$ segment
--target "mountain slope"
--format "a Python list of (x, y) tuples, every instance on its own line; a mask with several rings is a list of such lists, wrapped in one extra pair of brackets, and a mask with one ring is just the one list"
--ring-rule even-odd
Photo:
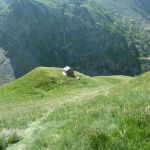
[[(127, 1), (121, 0), (101, 0), (101, 4), (102, 4), (106, 11), (108, 11), (110, 17), (114, 20), (114, 24), (116, 24), (121, 33), (126, 36), (126, 38), (128, 41), (128, 43), (134, 43), (136, 47), (140, 53), (141, 61), (142, 65), (142, 69), (143, 71), (148, 70), (150, 70), (149, 62), (145, 61), (143, 63), (143, 59), (146, 57), (148, 58), (150, 55), (150, 10), (149, 12), (150, 5), (150, 1), (148, 0), (125, 0)], [(149, 67), (145, 68), (145, 66), (146, 65)]]
[(129, 45), (127, 39), (117, 30), (116, 25), (113, 24), (112, 20), (105, 12), (102, 6), (92, 1), (80, 1), (78, 2), (73, 0), (68, 1), (59, 0), (55, 1), (51, 0), (25, 0), (27, 1), (19, 0), (1, 0), (0, 7), (0, 47), (3, 49), (4, 53), (0, 51), (0, 56), (4, 54), (5, 59), (9, 60), (5, 65), (11, 77), (6, 76), (6, 69), (4, 69), (4, 64), (0, 64), (0, 75), (1, 77), (0, 82), (3, 83), (19, 77), (37, 66), (56, 66), (63, 67), (66, 65), (70, 65), (75, 69), (90, 75), (107, 74), (119, 74), (134, 75), (140, 73), (140, 66), (138, 58), (138, 53), (134, 43)]
[[(76, 75), (80, 76), (80, 80), (78, 80), (61, 75), (62, 68), (43, 68), (38, 68), (21, 78), (11, 83), (1, 86), (0, 91), (0, 122), (1, 120), (0, 129), (0, 148), (3, 149), (8, 146), (8, 150), (24, 149), (25, 150), (36, 150), (53, 149), (57, 150), (64, 149), (103, 149), (137, 149), (141, 148), (148, 149), (150, 148), (149, 143), (149, 133), (150, 129), (149, 125), (150, 121), (149, 114), (149, 107), (150, 95), (149, 90), (150, 82), (150, 73), (146, 73), (143, 75), (135, 78), (124, 76), (109, 76), (89, 77), (76, 72)], [(28, 92), (27, 87), (30, 87), (31, 92)], [(55, 80), (51, 80), (52, 77), (56, 77)], [(44, 86), (40, 84), (44, 82)], [(36, 93), (31, 91), (35, 91), (36, 88)], [(16, 143), (16, 139), (19, 139)]]

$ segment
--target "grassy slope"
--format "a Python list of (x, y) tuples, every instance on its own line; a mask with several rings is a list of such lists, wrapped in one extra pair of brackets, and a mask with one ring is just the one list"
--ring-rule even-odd
[(8, 149), (25, 149), (29, 150), (54, 149), (99, 149), (137, 149), (139, 148), (150, 149), (149, 137), (150, 131), (149, 125), (150, 121), (149, 113), (150, 109), (149, 105), (150, 99), (150, 92), (149, 88), (150, 84), (150, 74), (148, 73), (140, 77), (133, 78), (120, 76), (104, 77), (97, 77), (91, 78), (76, 72), (76, 75), (80, 76), (80, 80), (78, 80), (62, 76), (62, 70), (58, 68), (38, 68), (33, 71), (22, 78), (7, 85), (1, 87), (0, 92), (0, 129), (4, 133), (11, 129), (24, 138), (20, 142), (14, 145), (10, 145)]

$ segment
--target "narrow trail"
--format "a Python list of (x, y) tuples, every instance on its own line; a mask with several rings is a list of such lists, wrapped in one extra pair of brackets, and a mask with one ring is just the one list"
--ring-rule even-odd
[[(64, 107), (62, 106), (69, 103), (78, 103), (84, 100), (87, 100), (100, 95), (102, 94), (105, 95), (109, 92), (110, 89), (114, 87), (115, 86), (109, 85), (109, 87), (102, 88), (102, 86), (100, 86), (93, 89), (95, 90), (90, 90), (90, 92), (89, 93), (89, 89), (84, 91), (85, 92), (79, 93), (79, 94), (69, 98), (69, 97), (64, 101), (56, 101), (50, 104), (47, 103), (47, 105), (50, 109), (51, 108), (47, 113), (43, 115), (44, 116), (40, 118), (28, 125), (29, 126), (25, 129), (20, 130), (16, 130), (16, 131), (19, 135), (23, 137), (23, 140), (22, 140), (18, 143), (10, 146), (10, 147), (7, 148), (7, 150), (26, 150), (26, 143), (32, 143), (33, 139), (34, 132), (37, 130), (42, 130), (44, 128), (41, 123), (48, 118), (49, 115), (57, 109)], [(103, 92), (105, 93), (102, 93)]]

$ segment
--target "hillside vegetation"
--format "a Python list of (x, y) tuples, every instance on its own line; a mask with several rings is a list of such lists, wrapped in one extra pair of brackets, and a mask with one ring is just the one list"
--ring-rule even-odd
[(17, 150), (42, 150), (51, 149), (60, 150), (64, 149), (75, 150), (82, 149), (86, 150), (105, 149), (118, 150), (122, 149), (129, 150), (143, 149), (148, 150), (150, 146), (149, 140), (150, 136), (150, 126), (149, 128), (150, 120), (150, 74), (149, 72), (137, 77), (117, 76), (105, 76), (89, 77), (77, 72), (75, 74), (81, 78), (79, 79), (67, 77), (62, 75), (62, 68), (51, 68), (41, 67), (35, 69), (23, 77), (15, 81), (0, 87), (0, 149)]
[[(150, 69), (150, 62), (148, 58), (149, 58), (150, 54), (150, 10), (149, 12), (150, 5), (150, 1), (148, 0), (123, 0), (100, 0), (100, 2), (103, 6), (107, 12), (109, 16), (113, 21), (113, 25), (114, 23), (117, 27), (117, 30), (126, 37), (127, 40), (129, 45), (133, 42), (139, 52), (141, 60), (140, 58), (141, 66), (142, 72), (149, 71)], [(143, 58), (146, 58), (145, 61), (143, 61)]]
[(126, 0), (128, 1), (120, 0), (0, 0), (0, 62), (3, 61), (0, 65), (0, 84), (6, 83), (20, 77), (34, 68), (40, 66), (45, 66), (62, 67), (69, 65), (81, 72), (90, 75), (116, 75), (114, 74), (130, 75), (134, 76), (140, 73), (142, 68), (139, 57), (149, 57), (149, 12), (147, 8), (150, 4), (149, 1), (144, 0), (140, 6), (140, 0)]

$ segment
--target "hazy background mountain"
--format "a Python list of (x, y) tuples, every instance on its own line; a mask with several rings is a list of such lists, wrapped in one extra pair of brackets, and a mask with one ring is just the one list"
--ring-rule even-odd
[[(127, 1), (121, 0), (0, 0), (0, 83), (4, 83), (15, 79), (38, 66), (57, 66), (61, 67), (68, 65), (79, 71), (92, 75), (105, 75), (116, 74), (133, 75), (141, 73), (141, 67), (147, 70), (149, 66), (150, 46), (149, 38), (150, 28), (150, 13), (149, 9), (150, 5), (150, 1), (146, 0), (125, 0)], [(141, 60), (144, 65), (140, 65)]]

